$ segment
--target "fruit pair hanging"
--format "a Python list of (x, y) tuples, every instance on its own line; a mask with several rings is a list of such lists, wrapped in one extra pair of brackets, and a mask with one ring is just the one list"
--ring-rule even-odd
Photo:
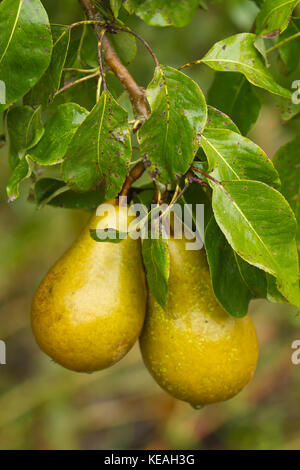
[(159, 385), (176, 398), (186, 401), (196, 407), (228, 399), (237, 394), (250, 381), (256, 366), (258, 354), (258, 345), (255, 329), (249, 315), (242, 318), (231, 318), (219, 304), (214, 295), (204, 249), (196, 251), (185, 250), (185, 239), (178, 240), (171, 237), (168, 243), (170, 262), (167, 309), (163, 310), (149, 291), (148, 300), (143, 266), (140, 241), (128, 237), (119, 243), (97, 242), (90, 237), (90, 229), (113, 228), (118, 230), (119, 225), (132, 220), (128, 215), (128, 208), (114, 203), (116, 214), (113, 220), (109, 214), (103, 217), (93, 216), (79, 237), (66, 253), (55, 264), (42, 281), (34, 297), (32, 309), (32, 326), (35, 337), (41, 349), (56, 362), (69, 369), (81, 372), (91, 372), (103, 369), (116, 363), (127, 353), (139, 337), (142, 355), (147, 368)]

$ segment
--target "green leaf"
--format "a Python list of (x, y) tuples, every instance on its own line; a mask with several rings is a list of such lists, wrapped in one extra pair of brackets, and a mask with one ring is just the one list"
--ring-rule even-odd
[[(278, 49), (279, 55), (285, 66), (287, 73), (291, 73), (297, 69), (300, 59), (299, 51), (300, 47), (300, 37), (296, 38), (282, 45)], [(279, 42), (283, 41), (300, 32), (300, 20), (296, 20), (291, 21), (288, 27), (284, 32), (284, 33), (280, 35)]]
[(5, 134), (0, 134), (0, 149), (6, 145), (6, 139)]
[(138, 140), (140, 144), (141, 154), (149, 166), (148, 170), (153, 178), (158, 178), (160, 182), (165, 183), (170, 182), (187, 171), (194, 158), (199, 146), (199, 136), (206, 123), (207, 111), (205, 100), (201, 90), (197, 84), (186, 75), (170, 67), (161, 66), (156, 68), (154, 78), (147, 89), (147, 93), (151, 109), (151, 115), (141, 128), (138, 134)]
[(80, 57), (82, 62), (87, 64), (88, 66), (93, 68), (98, 66), (97, 41), (97, 40), (92, 27), (88, 25), (84, 31), (82, 41), (80, 52)]
[(168, 290), (169, 268), (170, 264), (168, 248), (168, 242), (160, 236), (156, 239), (152, 239), (149, 232), (149, 237), (142, 242), (142, 250), (143, 260), (146, 271), (148, 285), (153, 295), (161, 307), (165, 310), (167, 304)]
[(152, 26), (170, 26), (185, 27), (192, 19), (196, 10), (202, 2), (201, 0), (164, 0), (163, 2), (160, 0), (124, 0), (124, 6), (130, 14), (134, 13), (142, 19), (143, 21)]
[(127, 232), (119, 232), (118, 230), (111, 228), (107, 228), (105, 229), (90, 229), (90, 234), (93, 239), (97, 242), (103, 242), (118, 243), (122, 242), (127, 235)]
[[(81, 40), (78, 38), (74, 38), (70, 33), (70, 38), (69, 45), (65, 62), (64, 67), (68, 68), (72, 67), (78, 63), (76, 62), (79, 57), (79, 61), (80, 59), (80, 54)], [(83, 29), (82, 36), (84, 35), (84, 27)]]
[(148, 210), (153, 202), (153, 186), (151, 183), (152, 188), (150, 189), (137, 190), (133, 191), (132, 200), (134, 204), (142, 204), (146, 206)]
[[(240, 301), (244, 307), (244, 312), (247, 313), (247, 299), (262, 298), (266, 298), (267, 294), (267, 281), (266, 276), (270, 276), (262, 270), (250, 264), (242, 259), (231, 247), (212, 216), (206, 229), (205, 238), (205, 247), (207, 252), (211, 273), (213, 270), (212, 280), (215, 293), (218, 299), (223, 306), (229, 313), (234, 314), (234, 306), (238, 306)], [(237, 287), (240, 286), (242, 296), (241, 299), (233, 298), (231, 286), (231, 282), (235, 283), (236, 295), (238, 298), (240, 294)], [(241, 315), (242, 310), (235, 308), (236, 315)]]
[(221, 111), (211, 106), (207, 106), (208, 112), (208, 117), (206, 125), (205, 130), (210, 129), (217, 129), (222, 130), (226, 129), (231, 130), (237, 133), (241, 133), (235, 123), (231, 120), (231, 118)]
[(33, 192), (34, 200), (38, 206), (46, 205), (59, 191), (66, 187), (65, 183), (61, 180), (56, 179), (52, 178), (41, 178), (36, 181), (33, 188)]
[[(61, 104), (70, 103), (70, 102), (75, 103), (90, 111), (95, 105), (95, 101), (97, 88), (97, 78), (94, 78), (74, 85), (70, 88), (56, 96), (53, 103), (53, 107)], [(76, 72), (73, 74), (72, 72), (72, 79), (75, 80), (83, 76)]]
[(58, 207), (85, 210), (89, 210), (97, 208), (104, 200), (104, 191), (102, 188), (97, 191), (92, 191), (81, 193), (76, 192), (69, 189), (62, 180), (50, 178), (41, 178), (35, 183), (33, 191), (34, 199), (39, 208), (47, 204)]
[(208, 10), (207, 0), (200, 0), (199, 4), (200, 8), (201, 8), (206, 11)]
[[(197, 231), (197, 233), (201, 240), (204, 241), (204, 236), (203, 229), (205, 229), (211, 218), (213, 214), (212, 210), (211, 201), (208, 193), (200, 186), (195, 184), (191, 184), (180, 199), (179, 202), (183, 207), (183, 210), (191, 212), (192, 220), (193, 224), (193, 230)], [(201, 218), (199, 221), (199, 215), (197, 218), (197, 204), (203, 204), (204, 208), (204, 227), (202, 227), (202, 223)], [(187, 204), (191, 205), (191, 211), (188, 208)]]
[(105, 201), (104, 189), (101, 188), (96, 191), (89, 191), (84, 193), (80, 193), (73, 191), (69, 189), (51, 199), (47, 204), (58, 207), (70, 209), (90, 210), (94, 210), (101, 204)]
[(216, 221), (233, 249), (247, 262), (275, 276), (278, 280), (278, 286), (283, 295), (292, 303), (299, 306), (300, 302), (298, 279), (298, 258), (295, 240), (296, 228), (296, 221), (293, 213), (283, 196), (273, 188), (261, 182), (244, 180), (239, 181), (228, 181), (222, 185), (213, 184), (213, 207)]
[(101, 97), (99, 101), (78, 129), (73, 138), (68, 148), (66, 156), (62, 166), (62, 172), (64, 181), (73, 189), (79, 191), (88, 191), (96, 188), (100, 185), (104, 185), (106, 197), (108, 199), (115, 197), (120, 191), (128, 172), (128, 166), (131, 155), (131, 145), (126, 112), (114, 99), (109, 93), (102, 93)]
[(122, 0), (110, 0), (110, 6), (115, 18), (117, 18), (119, 13), (119, 11), (122, 5)]
[(266, 42), (264, 38), (260, 36), (257, 36), (254, 42), (254, 45), (258, 51), (262, 56), (264, 60), (264, 62), (267, 68), (271, 65), (269, 60), (266, 46)]
[(296, 138), (279, 149), (273, 159), (274, 164), (277, 169), (282, 182), (281, 191), (289, 203), (295, 214), (297, 221), (297, 242), (300, 250), (300, 133)]
[(60, 87), (61, 80), (70, 41), (70, 30), (57, 42), (62, 33), (66, 30), (66, 26), (58, 25), (51, 25), (52, 36), (54, 45), (52, 53), (51, 61), (47, 70), (38, 82), (25, 97), (25, 103), (32, 105), (42, 104), (46, 106), (53, 101), (55, 93)]
[(36, 145), (42, 137), (44, 130), (43, 124), (41, 118), (41, 107), (39, 107), (35, 110), (28, 106), (20, 106), (11, 109), (8, 113), (7, 118), (7, 128), (10, 142), (9, 161), (11, 169), (14, 169), (18, 164), (20, 160), (24, 155), (25, 151)]
[(24, 156), (20, 161), (13, 171), (8, 183), (6, 190), (7, 190), (8, 202), (11, 202), (15, 200), (19, 197), (19, 187), (22, 181), (30, 177), (32, 170), (31, 163), (28, 157)]
[(267, 285), (267, 300), (270, 302), (276, 303), (280, 302), (281, 303), (286, 302), (286, 300), (282, 294), (279, 291), (277, 287), (276, 278), (270, 274), (266, 273)]
[(126, 65), (130, 64), (135, 59), (137, 51), (137, 46), (135, 37), (130, 34), (125, 32), (120, 31), (116, 34), (110, 34), (109, 37), (118, 55), (122, 62)]
[(48, 67), (51, 58), (52, 42), (47, 14), (39, 0), (3, 0), (0, 5), (0, 80), (5, 83), (6, 91), (6, 104), (0, 104), (0, 113), (12, 103), (23, 97), (36, 83)]
[(135, 12), (135, 9), (137, 5), (137, 0), (123, 0), (123, 5), (127, 12), (131, 15)]
[(258, 7), (261, 8), (265, 0), (253, 0)]
[(108, 0), (104, 0), (106, 1), (104, 3), (103, 0), (95, 0), (95, 6), (98, 10), (103, 18), (107, 20), (108, 22), (112, 22), (114, 18), (108, 4)]
[(299, 2), (299, 0), (265, 0), (262, 5), (261, 10), (258, 14), (256, 18), (256, 33), (264, 37), (273, 37), (277, 36), (287, 28), (289, 21), (294, 9)]
[(208, 163), (204, 152), (202, 148), (200, 148), (198, 154), (196, 155), (199, 155), (200, 159), (200, 161), (194, 161), (193, 164), (192, 169), (195, 175), (200, 179), (206, 183), (207, 183), (207, 177), (196, 170), (198, 169), (202, 171), (207, 172), (208, 170)]
[(208, 103), (230, 116), (237, 125), (243, 135), (247, 135), (249, 131), (257, 120), (260, 110), (261, 105), (253, 87), (242, 74), (240, 74), (233, 72), (216, 72), (214, 80), (208, 94)]
[(36, 147), (29, 152), (30, 155), (33, 160), (41, 165), (53, 165), (61, 162), (63, 159), (69, 144), (78, 128), (88, 114), (88, 113), (85, 109), (74, 103), (67, 103), (59, 106), (56, 111), (46, 124), (44, 135)]
[[(108, 90), (115, 100), (118, 101), (120, 96), (124, 93), (124, 88), (123, 86), (114, 74), (110, 71), (111, 72), (106, 73), (106, 83)], [(132, 111), (132, 106), (129, 98), (130, 105)], [(128, 110), (123, 106), (126, 110), (128, 113)], [(120, 102), (121, 106), (123, 105)]]
[(290, 91), (282, 87), (276, 83), (272, 75), (265, 65), (262, 58), (254, 44), (256, 38), (256, 34), (246, 33), (242, 33), (230, 37), (216, 43), (201, 61), (217, 71), (235, 72), (239, 72), (246, 76), (248, 81), (254, 85), (265, 89), (272, 93), (288, 98), (292, 97)]
[(245, 261), (234, 251), (236, 261), (243, 279), (251, 293), (252, 298), (266, 298), (267, 294), (267, 282), (266, 277), (268, 274), (262, 270), (252, 265)]
[(218, 180), (239, 180), (243, 179), (261, 181), (266, 183), (275, 187), (280, 187), (280, 183), (277, 172), (274, 167), (271, 160), (267, 156), (261, 148), (250, 140), (231, 130), (211, 129), (206, 129), (201, 137), (201, 145), (207, 157), (209, 164), (209, 172), (213, 171), (213, 176)]
[[(228, 243), (225, 237), (215, 221), (214, 217), (212, 217), (206, 229), (205, 236), (205, 247), (209, 264), (213, 288), (215, 294), (217, 299), (226, 311), (231, 315), (237, 317), (241, 317), (247, 314), (249, 301), (251, 300), (252, 295), (242, 276), (237, 260), (237, 255)], [(257, 269), (253, 267), (251, 269)]]
[[(281, 117), (283, 121), (288, 121), (296, 117), (300, 112), (300, 102), (298, 103), (294, 103), (290, 100), (284, 99), (280, 97), (276, 97), (276, 101), (278, 105), (280, 111)], [(299, 87), (299, 91), (294, 92), (297, 94), (296, 99), (298, 100), (300, 97), (300, 85)]]
[[(123, 63), (127, 65), (133, 61), (136, 55), (137, 51), (137, 46), (135, 37), (129, 33), (120, 31), (115, 34), (109, 34), (108, 36), (114, 47), (119, 57)], [(97, 40), (92, 27), (87, 27), (81, 50), (81, 59), (87, 64), (91, 67), (98, 67)]]

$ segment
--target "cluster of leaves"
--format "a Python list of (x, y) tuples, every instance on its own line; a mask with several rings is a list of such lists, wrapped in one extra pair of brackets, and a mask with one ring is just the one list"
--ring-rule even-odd
[[(292, 92), (277, 83), (268, 66), (269, 53), (275, 51), (289, 73), (296, 69), (300, 54), (295, 53), (300, 40), (298, 19), (290, 19), (298, 1), (267, 0), (258, 2), (260, 8), (255, 23), (255, 32), (238, 34), (218, 42), (201, 58), (192, 64), (203, 63), (217, 72), (206, 100), (198, 84), (181, 71), (164, 65), (156, 66), (153, 79), (146, 90), (151, 110), (150, 115), (137, 132), (138, 157), (147, 163), (148, 181), (137, 190), (138, 199), (149, 202), (149, 183), (171, 187), (184, 184), (186, 173), (191, 171), (206, 184), (205, 188), (192, 185), (184, 193), (180, 203), (205, 204), (205, 245), (215, 293), (219, 301), (232, 316), (246, 315), (250, 299), (260, 297), (275, 301), (287, 301), (300, 307), (298, 264), (296, 236), (299, 244), (296, 219), (299, 215), (299, 136), (280, 149), (272, 163), (262, 149), (245, 137), (259, 116), (260, 102), (254, 88), (266, 90), (279, 100), (285, 120), (296, 119), (300, 111), (300, 105), (291, 101)], [(92, 209), (105, 200), (117, 197), (136, 156), (132, 157), (132, 117), (129, 104), (110, 71), (106, 71), (107, 89), (100, 94), (101, 78), (97, 56), (97, 41), (90, 26), (84, 26), (81, 38), (71, 34), (71, 28), (64, 25), (50, 25), (46, 12), (40, 0), (3, 0), (0, 5), (0, 43), (0, 80), (5, 84), (6, 100), (0, 107), (5, 119), (10, 142), (9, 163), (12, 172), (7, 191), (10, 202), (18, 197), (21, 181), (31, 178), (30, 197), (39, 206), (47, 204), (71, 208)], [(153, 0), (111, 0), (104, 2), (95, 2), (106, 22), (121, 24), (117, 17), (121, 7), (153, 26), (186, 26), (199, 6), (207, 7), (204, 1), (168, 0), (163, 3)], [(161, 305), (166, 306), (169, 266), (167, 240), (144, 240), (143, 252), (149, 285)], [(136, 51), (135, 38), (123, 32), (109, 36), (124, 64), (133, 61)], [(272, 47), (266, 47), (271, 37)]]

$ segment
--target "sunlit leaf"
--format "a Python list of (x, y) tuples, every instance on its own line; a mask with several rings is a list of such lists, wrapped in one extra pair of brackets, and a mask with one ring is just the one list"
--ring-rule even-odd
[(57, 25), (51, 25), (51, 29), (54, 47), (52, 53), (51, 61), (48, 68), (42, 77), (34, 87), (33, 87), (25, 98), (25, 103), (32, 105), (42, 104), (46, 106), (53, 100), (56, 91), (59, 89), (61, 81), (63, 70), (67, 55), (70, 41), (70, 30), (58, 41), (62, 34), (65, 30), (67, 26)]
[(51, 165), (59, 163), (62, 161), (67, 150), (69, 144), (76, 131), (88, 114), (88, 113), (85, 109), (74, 103), (67, 103), (59, 106), (56, 111), (46, 124), (44, 135), (36, 147), (28, 152), (33, 160), (42, 165)]
[(283, 31), (287, 28), (289, 21), (294, 9), (299, 2), (299, 0), (265, 0), (262, 5), (261, 10), (258, 14), (256, 18), (256, 33), (264, 37), (272, 37), (277, 36)]
[(201, 137), (201, 145), (205, 152), (209, 163), (209, 172), (213, 171), (213, 176), (218, 180), (232, 180), (245, 179), (261, 181), (266, 183), (275, 187), (279, 187), (280, 183), (277, 172), (274, 167), (271, 161), (260, 147), (250, 140), (231, 130), (211, 129), (207, 128)]
[(256, 34), (246, 33), (242, 33), (230, 37), (216, 43), (201, 61), (217, 71), (238, 72), (244, 74), (248, 81), (254, 85), (265, 89), (272, 93), (285, 97), (290, 98), (291, 92), (277, 84), (271, 73), (266, 67), (260, 54), (254, 44), (256, 38)]
[(105, 186), (105, 192), (108, 199), (115, 197), (121, 189), (128, 172), (128, 166), (131, 155), (131, 145), (126, 112), (114, 99), (109, 93), (103, 93), (98, 104), (93, 109), (80, 126), (74, 136), (68, 148), (62, 168), (63, 180), (73, 189), (79, 191), (86, 191), (95, 189), (101, 185)]
[(200, 0), (164, 0), (163, 2), (160, 0), (124, 0), (124, 6), (130, 14), (134, 13), (149, 25), (156, 26), (172, 26), (182, 27), (187, 25), (192, 19), (196, 10), (203, 2)]
[(149, 166), (148, 170), (152, 177), (164, 183), (170, 182), (186, 172), (194, 158), (199, 146), (199, 136), (205, 125), (207, 117), (207, 110), (204, 97), (198, 85), (186, 75), (170, 67), (161, 66), (156, 68), (154, 78), (147, 89), (147, 93), (151, 109), (151, 114), (147, 121), (143, 124), (138, 134), (138, 138), (142, 156)]
[(232, 248), (247, 262), (275, 276), (278, 280), (278, 287), (282, 294), (293, 304), (300, 306), (300, 298), (298, 280), (298, 259), (295, 239), (296, 233), (296, 221), (293, 212), (282, 195), (273, 188), (261, 182), (244, 180), (245, 181), (231, 181), (225, 182), (221, 185), (213, 184), (213, 207), (216, 220)]
[(226, 129), (231, 130), (237, 133), (241, 133), (235, 123), (231, 120), (231, 118), (221, 111), (211, 106), (207, 106), (208, 113), (208, 117), (206, 125), (205, 130), (210, 129), (217, 129), (224, 130)]
[(5, 83), (6, 93), (6, 104), (0, 104), (0, 113), (12, 103), (23, 97), (37, 82), (48, 66), (51, 58), (52, 42), (49, 23), (47, 15), (42, 4), (39, 0), (3, 0), (0, 5), (0, 80)]
[(116, 18), (118, 17), (119, 11), (122, 5), (122, 0), (110, 0), (110, 6), (113, 13)]

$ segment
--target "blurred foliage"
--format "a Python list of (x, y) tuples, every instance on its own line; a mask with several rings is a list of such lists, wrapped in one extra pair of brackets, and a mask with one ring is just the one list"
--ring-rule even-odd
[[(30, 305), (32, 296), (41, 278), (76, 236), (89, 215), (80, 211), (47, 207), (37, 211), (26, 199), (26, 183), (22, 189), (20, 199), (9, 206), (6, 202), (5, 186), (9, 175), (6, 144), (0, 151), (0, 254), (0, 338), (7, 343), (7, 365), (0, 368), (0, 449), (295, 449), (300, 449), (299, 368), (291, 363), (291, 343), (300, 337), (299, 318), (292, 307), (257, 300), (250, 305), (259, 335), (261, 352), (258, 369), (251, 383), (239, 396), (228, 402), (208, 407), (198, 411), (170, 397), (159, 388), (143, 366), (137, 345), (118, 365), (99, 373), (83, 375), (70, 372), (53, 363), (37, 347), (30, 329)], [(122, 13), (122, 20), (149, 41), (162, 63), (175, 67), (202, 56), (214, 42), (232, 34), (251, 29), (257, 9), (255, 2), (248, 0), (208, 2), (209, 10), (199, 9), (190, 25), (181, 29), (172, 27), (159, 29), (148, 26), (135, 17)], [(298, 119), (283, 128), (278, 110), (267, 95), (261, 91), (263, 106), (259, 119), (251, 132), (251, 138), (272, 157), (280, 146), (292, 138), (299, 127)], [(82, 18), (82, 13), (75, 0), (43, 0), (52, 23), (68, 24)], [(137, 58), (128, 67), (141, 86), (146, 86), (153, 76), (153, 61), (139, 44)], [(213, 71), (202, 65), (187, 70), (189, 74), (207, 91), (213, 79)], [(299, 78), (299, 70), (294, 72), (294, 76)]]

